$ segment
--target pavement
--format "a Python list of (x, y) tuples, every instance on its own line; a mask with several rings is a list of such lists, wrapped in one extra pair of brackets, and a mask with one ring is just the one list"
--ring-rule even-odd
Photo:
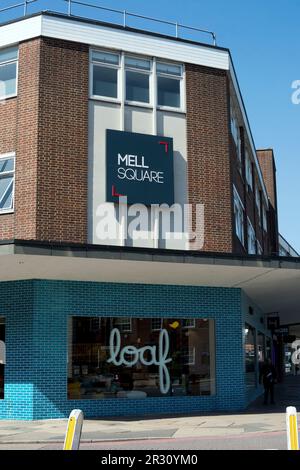
[[(85, 444), (92, 443), (135, 440), (146, 440), (200, 438), (218, 437), (231, 438), (257, 434), (285, 433), (285, 406), (296, 406), (300, 411), (300, 376), (296, 377), (287, 377), (285, 383), (276, 385), (276, 405), (263, 406), (261, 397), (249, 406), (246, 411), (234, 414), (227, 413), (203, 414), (184, 416), (160, 416), (148, 418), (126, 418), (88, 419), (84, 420), (81, 443)], [(3, 444), (11, 445), (28, 444), (63, 444), (68, 419), (57, 419), (55, 420), (29, 421), (0, 421), (0, 449)]]

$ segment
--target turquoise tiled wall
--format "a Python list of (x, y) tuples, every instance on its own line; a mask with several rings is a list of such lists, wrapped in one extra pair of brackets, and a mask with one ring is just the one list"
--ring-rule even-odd
[[(211, 288), (186, 286), (142, 285), (61, 281), (45, 281), (34, 280), (0, 283), (0, 316), (6, 317), (6, 336), (7, 362), (5, 376), (5, 399), (0, 401), (0, 419), (41, 419), (66, 417), (72, 409), (79, 408), (83, 410), (86, 417), (96, 417), (118, 415), (138, 415), (158, 413), (181, 413), (224, 410), (239, 410), (244, 408), (247, 402), (244, 373), (242, 300), (240, 289)], [(216, 396), (147, 398), (138, 400), (127, 399), (67, 400), (67, 320), (70, 315), (93, 316), (179, 317), (195, 317), (215, 319), (216, 350)]]

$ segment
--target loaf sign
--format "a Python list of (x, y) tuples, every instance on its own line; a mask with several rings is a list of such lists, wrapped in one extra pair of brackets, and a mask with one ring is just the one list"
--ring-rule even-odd
[(120, 332), (116, 327), (111, 331), (109, 344), (110, 358), (106, 361), (117, 366), (133, 367), (139, 362), (146, 366), (157, 365), (159, 370), (159, 380), (160, 390), (162, 394), (167, 394), (170, 388), (170, 375), (167, 366), (173, 359), (168, 358), (169, 350), (169, 336), (166, 329), (161, 329), (159, 336), (158, 346), (147, 346), (139, 348), (129, 345), (121, 348), (121, 336)]

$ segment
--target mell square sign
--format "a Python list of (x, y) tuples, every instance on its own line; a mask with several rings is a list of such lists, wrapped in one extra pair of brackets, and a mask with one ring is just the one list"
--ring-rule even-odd
[(173, 138), (112, 130), (106, 130), (106, 193), (108, 202), (119, 202), (119, 196), (126, 196), (128, 204), (133, 204), (138, 203), (147, 205), (164, 203), (170, 205), (174, 204), (174, 180), (173, 157)]

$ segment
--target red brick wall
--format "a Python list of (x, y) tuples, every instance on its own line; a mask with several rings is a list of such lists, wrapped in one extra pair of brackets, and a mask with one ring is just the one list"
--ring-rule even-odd
[(259, 162), (262, 172), (266, 187), (268, 195), (274, 208), (278, 207), (277, 206), (276, 182), (276, 170), (274, 157), (272, 149), (268, 149), (264, 150), (257, 150), (257, 154)]
[(46, 240), (84, 243), (87, 242), (88, 160), (88, 85), (89, 61), (88, 46), (67, 42), (49, 39), (43, 39), (41, 43), (41, 70), (39, 116), (38, 173), (37, 239)]
[[(226, 72), (195, 65), (186, 64), (187, 116), (187, 140), (189, 204), (204, 204), (205, 215), (204, 228), (204, 251), (219, 252), (232, 252), (232, 193), (229, 146), (229, 121), (228, 84)], [(193, 249), (193, 241), (190, 248)]]
[(36, 39), (20, 44), (19, 50), (19, 67), (17, 109), (17, 135), (16, 158), (15, 213), (15, 238), (24, 239), (35, 239), (37, 234), (36, 228), (37, 212), (37, 188), (38, 136), (39, 102), (40, 43), (40, 39)]

